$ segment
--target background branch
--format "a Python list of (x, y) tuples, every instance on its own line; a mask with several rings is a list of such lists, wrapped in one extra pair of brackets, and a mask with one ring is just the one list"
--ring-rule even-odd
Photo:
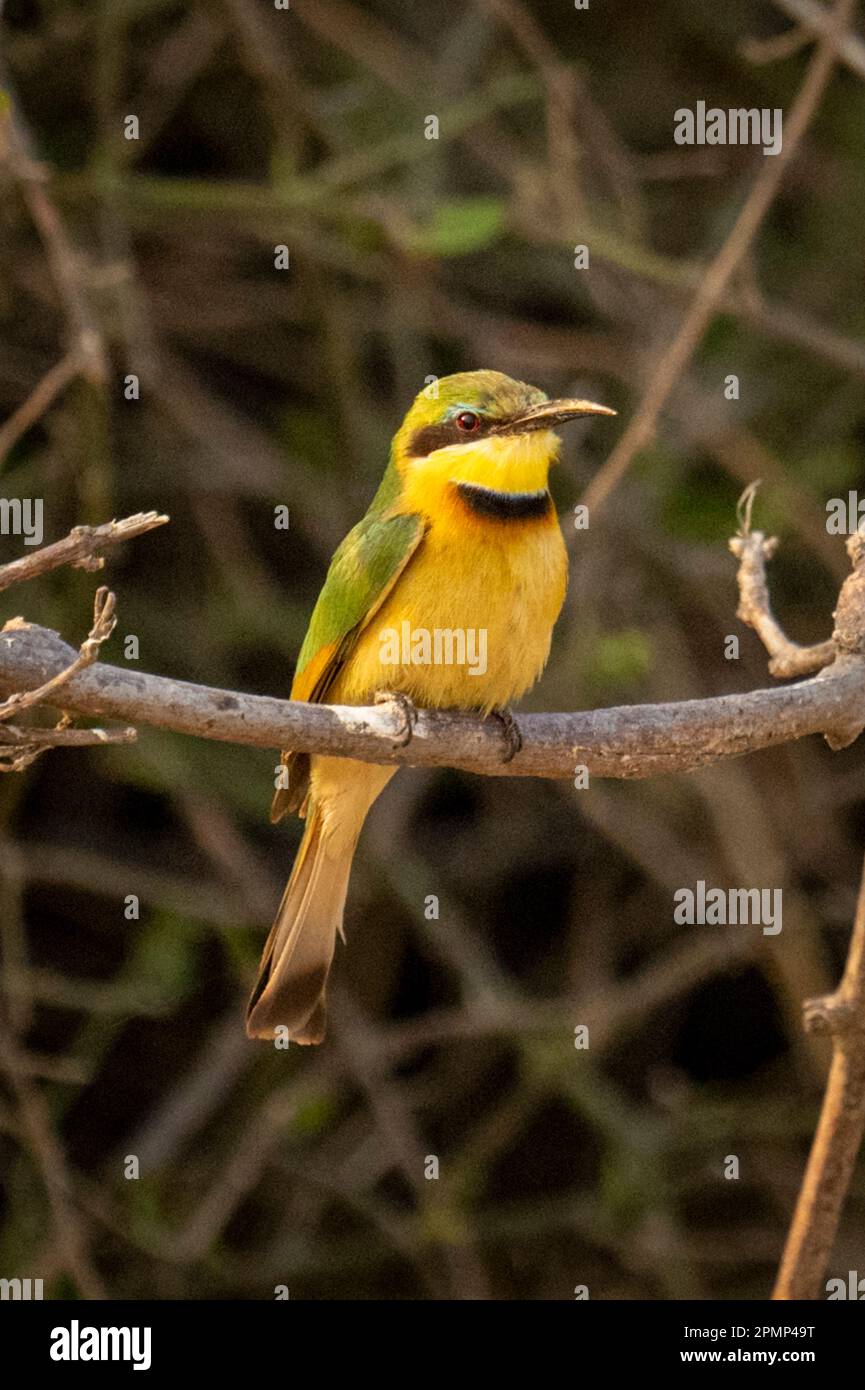
[(702, 278), (675, 337), (657, 362), (638, 408), (612, 453), (588, 486), (583, 500), (591, 512), (601, 506), (630, 466), (635, 456), (652, 441), (660, 412), (694, 354), (730, 282), (746, 258), (755, 237), (778, 192), (785, 173), (813, 117), (838, 59), (838, 47), (853, 15), (854, 0), (838, 0), (827, 20), (794, 104), (784, 123), (783, 146), (774, 158), (766, 159), (725, 241)]

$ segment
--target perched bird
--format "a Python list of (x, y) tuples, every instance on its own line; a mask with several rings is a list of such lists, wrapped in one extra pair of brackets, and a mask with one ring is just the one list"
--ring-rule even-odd
[[(490, 369), (445, 376), (419, 392), (393, 441), (389, 464), (368, 511), (336, 550), (302, 645), (290, 698), (338, 704), (368, 704), (383, 690), (406, 702), (410, 719), (412, 705), (498, 712), (511, 741), (516, 733), (507, 707), (534, 683), (544, 667), (567, 584), (566, 550), (547, 482), (560, 442), (553, 429), (575, 418), (616, 412), (585, 400), (549, 400), (543, 392)], [(285, 751), (281, 760), (287, 779), (274, 796), (271, 820), (297, 809), (307, 822), (292, 872), (267, 941), (246, 1015), (249, 1037), (272, 1037), (280, 1024), (297, 1043), (320, 1043), (326, 1028), (325, 988), (343, 915), (353, 854), (366, 814), (397, 768), (338, 758)]]

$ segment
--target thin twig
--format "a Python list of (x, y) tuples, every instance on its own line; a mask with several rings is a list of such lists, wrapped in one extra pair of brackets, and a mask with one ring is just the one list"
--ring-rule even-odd
[(13, 1033), (4, 1020), (0, 1017), (0, 1063), (16, 1099), (21, 1128), (42, 1178), (52, 1215), (57, 1246), (66, 1270), (75, 1281), (82, 1296), (89, 1299), (105, 1298), (105, 1291), (90, 1254), (86, 1228), (72, 1200), (72, 1184), (64, 1152), (55, 1135), (51, 1117), (42, 1094), (31, 1081), (32, 1071), (28, 1057), (22, 1054)]
[(738, 575), (739, 599), (737, 617), (756, 632), (770, 656), (769, 673), (778, 678), (789, 678), (812, 674), (824, 668), (836, 659), (836, 646), (832, 640), (806, 647), (791, 641), (786, 635), (772, 613), (764, 564), (777, 551), (777, 537), (765, 537), (763, 532), (751, 530), (751, 512), (758, 483), (751, 483), (739, 500), (740, 532), (729, 541), (729, 548), (739, 561)]
[(67, 727), (67, 716), (54, 728), (21, 728), (5, 723), (0, 725), (0, 772), (22, 772), (42, 754), (54, 748), (101, 746), (133, 743), (137, 738), (137, 732), (132, 726), (109, 730), (100, 728), (75, 729)]
[(0, 83), (5, 91), (0, 116), (0, 158), (20, 187), (21, 194), (42, 241), (65, 313), (69, 340), (68, 351), (78, 371), (94, 384), (105, 384), (109, 374), (107, 353), (102, 332), (89, 301), (83, 258), (74, 247), (63, 220), (49, 194), (47, 172), (36, 158), (35, 145), (18, 104), (12, 96), (9, 79), (0, 60)]
[(67, 564), (93, 572), (104, 567), (100, 552), (110, 546), (138, 536), (168, 522), (168, 516), (151, 511), (134, 515), (120, 521), (112, 521), (95, 527), (83, 526), (74, 528), (66, 538), (0, 567), (0, 591)]
[(4, 461), (10, 451), (22, 436), (39, 420), (55, 399), (80, 372), (80, 359), (73, 353), (67, 353), (43, 376), (29, 396), (0, 427), (0, 465)]
[(739, 44), (739, 51), (745, 60), (755, 65), (767, 64), (788, 58), (813, 42), (814, 34), (804, 27), (796, 26), (783, 33), (765, 38), (747, 38)]
[[(814, 35), (825, 33), (834, 20), (831, 9), (822, 5), (816, 0), (771, 0), (774, 5), (792, 19), (802, 28)], [(838, 48), (839, 60), (860, 77), (865, 77), (865, 42), (857, 35), (852, 33), (844, 36)]]
[[(51, 698), (76, 675), (96, 661), (101, 644), (109, 638), (116, 624), (116, 598), (105, 586), (100, 586), (95, 595), (93, 621), (90, 632), (72, 661), (42, 684), (33, 689), (13, 692), (0, 706), (0, 722), (10, 719), (15, 715), (42, 703), (58, 703)], [(13, 631), (28, 628), (22, 619), (14, 619), (6, 628)]]
[[(95, 662), (102, 644), (112, 633), (116, 624), (116, 598), (104, 585), (94, 595), (94, 614), (91, 630), (78, 652), (66, 667), (32, 690), (12, 692), (0, 707), (0, 745), (10, 745), (0, 748), (0, 772), (23, 772), (40, 756), (53, 747), (91, 745), (134, 741), (136, 730), (127, 728), (111, 732), (100, 729), (76, 730), (69, 729), (70, 717), (66, 711), (53, 729), (20, 729), (5, 723), (13, 716), (42, 703), (56, 704), (54, 697), (75, 675)], [(7, 625), (10, 630), (26, 629), (27, 625), (22, 619), (14, 619)]]
[[(115, 729), (94, 728), (20, 728), (4, 723), (0, 728), (0, 744), (8, 744), (13, 747), (21, 745), (37, 745), (47, 747), (83, 747), (133, 743), (137, 738), (137, 729), (128, 726)], [(0, 750), (1, 757), (5, 750)]]

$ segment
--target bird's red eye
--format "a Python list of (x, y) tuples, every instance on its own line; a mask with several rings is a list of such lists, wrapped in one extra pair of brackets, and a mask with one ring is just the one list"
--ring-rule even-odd
[(472, 432), (478, 429), (481, 423), (480, 418), (477, 414), (471, 411), (462, 411), (456, 417), (456, 422), (459, 429), (465, 432)]

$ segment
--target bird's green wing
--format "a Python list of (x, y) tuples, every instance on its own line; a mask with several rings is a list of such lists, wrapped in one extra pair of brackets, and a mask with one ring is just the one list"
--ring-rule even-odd
[[(371, 510), (348, 534), (335, 553), (314, 610), (301, 650), (291, 691), (291, 699), (324, 702), (336, 676), (349, 657), (358, 636), (383, 603), (421, 541), (425, 528), (423, 518), (415, 514), (388, 516)], [(305, 796), (308, 782), (309, 755), (286, 751), (281, 760), (288, 773), (288, 786), (276, 791), (271, 810), (271, 820), (278, 820), (290, 810), (300, 806)]]

